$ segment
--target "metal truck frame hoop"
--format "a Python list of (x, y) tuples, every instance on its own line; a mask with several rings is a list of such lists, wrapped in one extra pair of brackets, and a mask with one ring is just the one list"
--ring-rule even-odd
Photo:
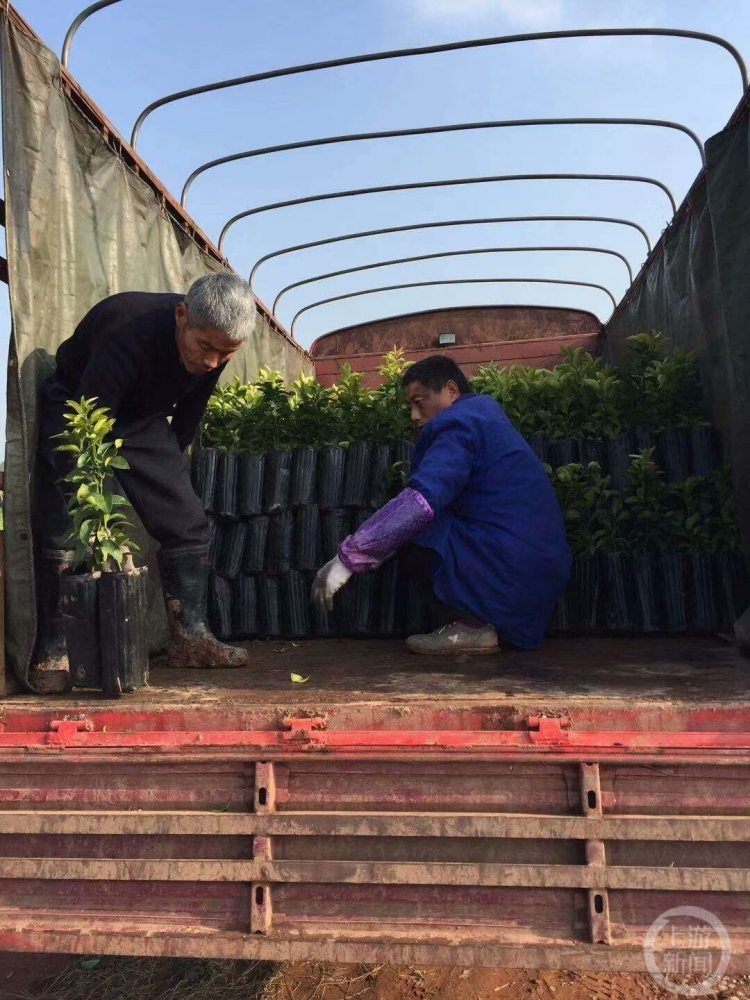
[(470, 225), (479, 225), (524, 222), (551, 221), (575, 221), (598, 222), (622, 225), (635, 229), (643, 236), (650, 254), (651, 244), (647, 233), (638, 223), (617, 217), (562, 215), (538, 215), (532, 216), (473, 218), (429, 222), (368, 230), (345, 234), (281, 248), (270, 252), (259, 258), (254, 265), (249, 276), (250, 287), (254, 290), (254, 280), (260, 267), (270, 260), (293, 252), (360, 238), (426, 229)]
[(68, 67), (71, 47), (78, 30), (85, 21), (93, 14), (100, 10), (120, 2), (120, 0), (98, 0), (98, 2), (92, 4), (79, 13), (70, 25), (66, 33), (63, 44), (61, 56), (61, 64), (66, 70)]
[[(695, 144), (701, 157), (701, 163), (705, 167), (705, 150), (702, 142), (695, 132), (683, 124), (671, 120), (661, 119), (621, 117), (556, 117), (483, 121), (370, 132), (345, 134), (256, 148), (232, 154), (205, 162), (195, 169), (186, 180), (181, 195), (181, 205), (185, 205), (187, 195), (194, 180), (203, 173), (215, 167), (243, 159), (259, 157), (286, 151), (327, 146), (341, 143), (450, 133), (464, 131), (536, 126), (623, 125), (646, 126), (677, 130), (689, 136)], [(673, 197), (665, 185), (660, 185), (669, 195), (674, 215), (676, 208)]]
[[(223, 246), (226, 236), (233, 225), (245, 218), (268, 211), (305, 204), (358, 196), (391, 192), (477, 184), (545, 180), (572, 180), (631, 181), (650, 183), (663, 187), (659, 181), (637, 175), (562, 173), (533, 173), (531, 174), (508, 174), (484, 176), (475, 176), (449, 179), (376, 186), (330, 192), (261, 205), (238, 213), (229, 219), (222, 229), (218, 241), (218, 249), (223, 252)], [(641, 230), (645, 236), (645, 230)]]
[(531, 41), (572, 38), (657, 36), (699, 40), (720, 46), (731, 54), (740, 71), (743, 95), (748, 86), (747, 71), (742, 56), (734, 46), (722, 37), (702, 32), (679, 29), (657, 28), (598, 28), (537, 32), (481, 38), (433, 45), (376, 52), (292, 66), (214, 82), (165, 95), (145, 107), (135, 121), (131, 137), (131, 145), (135, 150), (143, 122), (158, 108), (190, 97), (252, 83), (335, 68), (386, 60)]
[(402, 264), (436, 259), (499, 253), (550, 252), (564, 251), (600, 253), (618, 257), (625, 264), (631, 285), (633, 280), (632, 270), (625, 256), (616, 251), (604, 248), (585, 246), (523, 246), (476, 248), (418, 255), (376, 262), (317, 275), (291, 283), (282, 288), (276, 296), (271, 311), (277, 317), (277, 310), (282, 297), (294, 289), (316, 282), (349, 274)]
[(616, 299), (606, 287), (596, 283), (582, 281), (546, 278), (539, 278), (510, 277), (506, 278), (446, 279), (397, 284), (361, 290), (331, 297), (316, 301), (303, 307), (294, 314), (290, 329), (290, 335), (294, 335), (295, 324), (302, 315), (323, 305), (358, 297), (394, 290), (406, 289), (411, 288), (474, 284), (502, 284), (506, 283), (529, 284), (550, 284), (594, 288), (603, 292), (610, 298), (614, 310), (617, 304)]

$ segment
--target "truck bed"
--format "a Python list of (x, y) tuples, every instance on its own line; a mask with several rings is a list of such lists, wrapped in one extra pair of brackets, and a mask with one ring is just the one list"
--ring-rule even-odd
[[(0, 717), (0, 950), (254, 958), (643, 970), (643, 941), (651, 924), (673, 906), (701, 907), (720, 918), (731, 939), (731, 973), (750, 972), (750, 662), (721, 639), (557, 639), (535, 652), (507, 652), (475, 659), (416, 657), (392, 641), (257, 642), (250, 645), (256, 663), (248, 670), (193, 672), (154, 664), (148, 689), (112, 702), (91, 691), (45, 699), (19, 693), (4, 700)], [(302, 685), (290, 682), (292, 671), (310, 678)], [(670, 941), (659, 939), (654, 950), (666, 953)]]

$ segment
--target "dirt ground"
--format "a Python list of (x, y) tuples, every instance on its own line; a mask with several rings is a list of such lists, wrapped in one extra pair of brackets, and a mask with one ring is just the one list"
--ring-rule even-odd
[[(615, 974), (503, 969), (421, 968), (398, 966), (338, 966), (325, 963), (293, 963), (283, 964), (165, 959), (161, 960), (12, 954), (0, 954), (0, 1000), (497, 1000), (653, 1000), (677, 995), (659, 988), (647, 974)], [(750, 976), (724, 979), (708, 996), (720, 1000), (750, 1000)]]

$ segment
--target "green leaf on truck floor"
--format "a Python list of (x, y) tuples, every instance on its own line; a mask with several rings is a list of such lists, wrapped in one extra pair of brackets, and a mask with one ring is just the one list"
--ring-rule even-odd
[(291, 682), (299, 684), (307, 683), (310, 679), (309, 676), (304, 677), (299, 674), (292, 672), (290, 675)]

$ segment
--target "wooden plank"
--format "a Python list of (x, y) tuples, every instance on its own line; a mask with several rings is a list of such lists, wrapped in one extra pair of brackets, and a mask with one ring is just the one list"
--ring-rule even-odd
[(106, 811), (11, 810), (0, 812), (0, 834), (110, 835), (303, 836), (379, 837), (471, 837), (537, 839), (685, 841), (696, 842), (750, 842), (750, 816), (709, 817), (689, 815), (671, 816), (613, 815), (569, 816), (505, 813), (491, 813), (285, 812), (264, 814), (197, 811)]
[(460, 863), (303, 861), (250, 861), (48, 858), (0, 858), (0, 879), (116, 881), (151, 881), (416, 885), (591, 889), (596, 888), (685, 891), (750, 892), (750, 869), (613, 866), (600, 870), (591, 866)]

